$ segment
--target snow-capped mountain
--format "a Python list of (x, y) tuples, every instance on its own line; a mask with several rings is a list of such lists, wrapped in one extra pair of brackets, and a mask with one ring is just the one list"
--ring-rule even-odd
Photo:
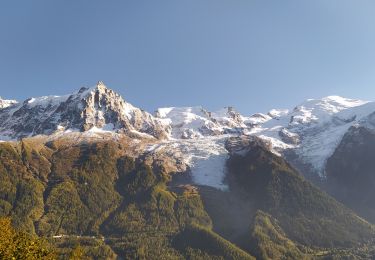
[(310, 99), (291, 109), (274, 109), (265, 114), (258, 113), (248, 117), (241, 115), (232, 108), (226, 108), (216, 112), (209, 112), (200, 107), (174, 108), (160, 108), (155, 115), (171, 126), (173, 138), (182, 139), (202, 139), (212, 136), (254, 135), (260, 137), (270, 148), (274, 152), (283, 156), (297, 168), (304, 172), (308, 171), (324, 178), (326, 161), (333, 153), (344, 135), (350, 127), (360, 124), (369, 127), (375, 127), (375, 121), (371, 115), (375, 110), (375, 103), (336, 96), (330, 96), (320, 99)]
[(243, 117), (231, 107), (227, 107), (217, 112), (210, 112), (201, 107), (172, 107), (168, 108), (159, 108), (156, 112), (156, 117), (162, 119), (165, 124), (170, 125), (172, 130), (171, 137), (179, 139), (191, 139), (202, 138), (206, 136), (214, 136), (232, 133), (242, 133), (243, 130), (248, 127), (245, 123), (245, 118)]
[[(333, 96), (326, 97), (321, 99), (310, 99), (291, 109), (274, 109), (266, 113), (258, 113), (251, 116), (243, 116), (230, 106), (215, 112), (210, 112), (201, 107), (174, 107), (157, 109), (154, 116), (128, 103), (118, 94), (106, 87), (102, 81), (95, 86), (91, 88), (82, 88), (73, 94), (62, 96), (50, 96), (28, 99), (23, 102), (0, 99), (0, 140), (7, 140), (16, 139), (38, 135), (62, 134), (74, 131), (78, 132), (113, 133), (124, 134), (135, 138), (153, 137), (162, 141), (161, 145), (173, 152), (174, 147), (183, 146), (185, 161), (192, 166), (194, 161), (186, 158), (197, 158), (202, 154), (206, 154), (202, 158), (208, 158), (213, 154), (224, 155), (219, 158), (225, 158), (224, 140), (231, 136), (248, 135), (260, 137), (273, 152), (282, 155), (291, 163), (302, 172), (309, 171), (324, 177), (326, 161), (332, 155), (349, 128), (360, 125), (370, 129), (375, 128), (375, 102), (369, 102)], [(217, 151), (205, 152), (205, 141), (208, 147), (219, 147)]]
[(363, 124), (368, 121), (368, 116), (375, 111), (375, 103), (358, 100), (348, 99), (336, 96), (330, 96), (322, 99), (311, 99), (297, 106), (293, 109), (279, 113), (273, 117), (271, 113), (267, 114), (272, 118), (261, 123), (255, 126), (247, 132), (247, 134), (256, 135), (270, 142), (275, 151), (285, 155), (297, 168), (300, 164), (311, 168), (311, 170), (323, 176), (327, 159), (331, 156), (345, 134), (351, 126), (358, 124)]
[(48, 96), (28, 99), (21, 103), (8, 101), (0, 111), (0, 135), (7, 139), (14, 138), (19, 138), (43, 134), (52, 134), (58, 131), (112, 131), (136, 134), (147, 134), (159, 138), (167, 135), (168, 127), (163, 124), (160, 120), (155, 119), (152, 115), (133, 106), (124, 100), (120, 95), (109, 89), (100, 81), (95, 87), (89, 88), (82, 88), (77, 92), (69, 95), (61, 96)]

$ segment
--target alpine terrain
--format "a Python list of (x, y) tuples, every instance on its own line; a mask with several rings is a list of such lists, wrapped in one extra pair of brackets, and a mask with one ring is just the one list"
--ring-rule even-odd
[(335, 96), (308, 100), (290, 109), (278, 109), (252, 115), (242, 115), (231, 106), (212, 113), (202, 107), (175, 107), (159, 108), (152, 114), (134, 106), (99, 81), (95, 87), (81, 89), (69, 95), (30, 98), (22, 102), (0, 99), (0, 232), (4, 234), (4, 239), (0, 238), (0, 258), (5, 259), (18, 249), (10, 244), (26, 245), (28, 249), (36, 251), (34, 245), (41, 245), (40, 258), (51, 259), (375, 259), (375, 253), (375, 118), (375, 102), (356, 100)]

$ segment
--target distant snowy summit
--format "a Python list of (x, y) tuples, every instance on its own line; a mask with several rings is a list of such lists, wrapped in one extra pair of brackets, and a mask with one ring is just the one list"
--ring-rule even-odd
[[(336, 96), (331, 96), (320, 99), (310, 99), (290, 109), (274, 109), (266, 113), (259, 113), (249, 116), (242, 115), (232, 107), (227, 107), (215, 112), (210, 112), (201, 107), (178, 107), (160, 108), (152, 115), (132, 105), (126, 101), (118, 94), (105, 86), (103, 82), (99, 82), (94, 87), (81, 89), (75, 93), (63, 96), (50, 96), (35, 98), (30, 98), (22, 102), (0, 99), (0, 139), (5, 141), (40, 135), (62, 134), (72, 132), (117, 133), (136, 138), (152, 138), (156, 140), (169, 140), (175, 142), (179, 140), (190, 140), (189, 145), (199, 142), (200, 149), (204, 149), (205, 140), (220, 139), (235, 136), (257, 136), (267, 143), (271, 151), (283, 156), (297, 168), (307, 168), (323, 177), (326, 161), (333, 153), (345, 134), (353, 127), (365, 127), (369, 129), (375, 129), (375, 103)], [(219, 151), (224, 152), (221, 145)]]
[(213, 135), (220, 135), (234, 132), (238, 133), (248, 127), (240, 114), (230, 107), (214, 113), (209, 112), (200, 107), (182, 108), (161, 108), (153, 115), (138, 108), (125, 101), (120, 95), (105, 86), (103, 82), (98, 82), (96, 86), (89, 88), (82, 88), (75, 93), (62, 96), (46, 96), (28, 99), (19, 103), (13, 100), (0, 100), (0, 135), (5, 139), (17, 139), (39, 135), (50, 135), (57, 132), (72, 131), (83, 132), (87, 131), (96, 132), (114, 132), (133, 135), (153, 137), (159, 139), (178, 138), (190, 139)]
[(276, 113), (268, 113), (269, 117), (253, 127), (245, 134), (258, 136), (270, 143), (274, 152), (284, 155), (296, 168), (302, 168), (309, 171), (316, 172), (323, 177), (326, 161), (333, 153), (347, 131), (353, 126), (362, 125), (369, 120), (369, 116), (375, 111), (375, 103), (364, 101), (344, 98), (337, 96), (331, 96), (320, 99), (310, 99), (291, 109)]
[(251, 116), (242, 116), (232, 108), (226, 108), (215, 113), (206, 111), (201, 107), (169, 108), (158, 109), (157, 116), (172, 127), (172, 137), (188, 139), (206, 138), (210, 136), (231, 135), (246, 135), (257, 136), (265, 142), (272, 152), (283, 156), (297, 168), (316, 173), (324, 178), (325, 165), (327, 160), (333, 153), (345, 134), (352, 127), (363, 126), (372, 127), (372, 115), (375, 111), (375, 103), (336, 96), (331, 96), (320, 99), (310, 99), (290, 109), (274, 109), (266, 113), (258, 113)]
[(236, 111), (231, 107), (227, 107), (215, 113), (208, 111), (201, 107), (172, 107), (168, 108), (161, 108), (156, 111), (156, 117), (161, 119), (165, 124), (171, 126), (171, 137), (176, 138), (189, 139), (202, 138), (206, 136), (214, 136), (235, 133), (242, 133), (244, 129), (248, 128), (244, 118)]
[(15, 100), (5, 100), (0, 97), (0, 109), (6, 108), (13, 105), (19, 103)]

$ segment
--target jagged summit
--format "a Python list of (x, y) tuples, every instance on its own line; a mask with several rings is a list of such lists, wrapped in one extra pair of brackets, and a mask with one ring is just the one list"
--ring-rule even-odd
[(48, 96), (28, 99), (21, 103), (11, 105), (0, 111), (0, 135), (10, 138), (19, 138), (41, 134), (52, 134), (57, 131), (113, 131), (131, 134), (145, 134), (159, 138), (167, 135), (166, 128), (162, 123), (151, 115), (133, 106), (122, 98), (119, 94), (108, 88), (100, 81), (97, 85), (91, 88), (82, 88), (75, 93), (63, 96)]
[(107, 87), (103, 81), (98, 81), (95, 86), (89, 87), (81, 87), (78, 93), (82, 93), (93, 92), (98, 91), (103, 93), (104, 92), (108, 92), (113, 91)]
[(251, 116), (243, 116), (232, 107), (227, 107), (215, 112), (210, 112), (201, 107), (179, 107), (159, 108), (154, 116), (134, 106), (126, 101), (117, 93), (106, 86), (103, 82), (99, 82), (91, 88), (83, 87), (74, 93), (62, 96), (47, 96), (28, 99), (22, 102), (0, 99), (0, 140), (16, 139), (38, 135), (51, 135), (55, 133), (75, 132), (102, 133), (117, 133), (140, 138), (145, 137), (162, 139), (187, 140), (204, 143), (206, 138), (245, 135), (252, 135), (260, 137), (269, 144), (271, 150), (277, 154), (290, 157), (294, 165), (307, 165), (323, 177), (326, 161), (332, 154), (349, 128), (358, 125), (375, 128), (374, 117), (375, 103), (353, 99), (349, 99), (338, 96), (330, 96), (319, 99), (309, 99), (290, 109), (274, 109), (266, 113), (258, 113)]

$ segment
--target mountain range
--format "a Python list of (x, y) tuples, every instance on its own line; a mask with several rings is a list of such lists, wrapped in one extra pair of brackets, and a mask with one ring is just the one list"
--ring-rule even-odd
[(160, 108), (151, 114), (129, 103), (102, 82), (93, 87), (81, 89), (70, 95), (30, 98), (22, 102), (0, 99), (0, 215), (11, 216), (16, 227), (37, 235), (47, 237), (65, 258), (76, 242), (84, 245), (87, 255), (95, 259), (221, 259), (342, 259), (372, 259), (375, 255), (375, 204), (373, 200), (375, 187), (375, 164), (372, 158), (375, 151), (375, 103), (336, 96), (308, 100), (290, 109), (274, 109), (269, 112), (243, 116), (231, 106), (212, 113), (202, 107), (176, 107)]
[(337, 96), (331, 96), (320, 99), (310, 99), (290, 109), (274, 109), (266, 113), (259, 113), (248, 116), (241, 115), (232, 107), (227, 107), (215, 112), (210, 112), (201, 107), (170, 107), (157, 109), (153, 115), (142, 110), (125, 101), (121, 96), (105, 86), (103, 82), (99, 82), (95, 87), (81, 89), (75, 93), (63, 96), (48, 96), (36, 98), (30, 98), (22, 102), (0, 99), (0, 140), (12, 140), (39, 135), (52, 135), (64, 132), (109, 132), (143, 136), (147, 135), (152, 138), (163, 140), (193, 140), (230, 135), (255, 135), (269, 143), (273, 152), (282, 155), (296, 167), (304, 167), (321, 177), (326, 177), (326, 162), (339, 145), (344, 135), (354, 128), (363, 127), (367, 129), (374, 129), (374, 119), (375, 103), (344, 98)]

